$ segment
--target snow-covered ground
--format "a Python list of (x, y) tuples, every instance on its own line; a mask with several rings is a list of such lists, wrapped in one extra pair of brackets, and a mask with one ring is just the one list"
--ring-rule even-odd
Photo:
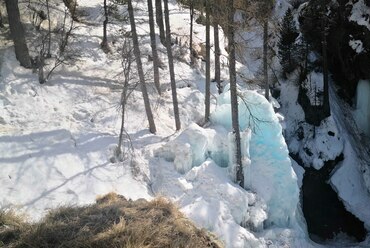
[[(125, 139), (127, 156), (123, 162), (110, 163), (117, 142), (120, 125), (119, 103), (121, 95), (121, 58), (113, 54), (105, 54), (100, 48), (102, 31), (101, 0), (79, 0), (79, 8), (87, 14), (78, 25), (75, 38), (71, 44), (81, 56), (74, 64), (61, 67), (47, 84), (40, 86), (36, 75), (18, 65), (12, 48), (3, 46), (0, 89), (0, 208), (17, 208), (25, 212), (34, 220), (43, 216), (48, 209), (65, 204), (81, 204), (92, 203), (98, 195), (113, 191), (132, 199), (144, 198), (149, 199), (162, 194), (174, 201), (184, 213), (198, 225), (214, 232), (227, 247), (308, 247), (319, 246), (309, 241), (299, 203), (299, 181), (292, 168), (279, 120), (272, 107), (257, 91), (240, 89), (245, 102), (240, 101), (240, 114), (243, 137), (245, 175), (247, 192), (233, 182), (226, 167), (229, 161), (230, 141), (230, 102), (228, 92), (217, 97), (216, 85), (212, 82), (212, 122), (206, 127), (200, 127), (204, 112), (204, 64), (199, 60), (195, 69), (190, 67), (188, 50), (175, 45), (175, 68), (182, 130), (175, 133), (168, 69), (160, 70), (161, 84), (164, 93), (160, 96), (156, 93), (151, 74), (151, 63), (147, 56), (150, 52), (149, 26), (145, 1), (140, 1), (134, 6), (140, 39), (143, 62), (145, 68), (152, 109), (157, 127), (157, 134), (151, 134), (148, 129), (141, 93), (138, 89), (131, 94), (128, 104), (125, 129), (130, 138)], [(170, 0), (171, 29), (175, 36), (182, 37), (188, 33), (189, 11)], [(115, 41), (114, 52), (122, 38), (118, 35), (120, 28), (129, 32), (129, 25), (115, 22), (109, 26), (110, 33), (108, 40)], [(204, 42), (205, 26), (194, 23), (195, 42)], [(253, 78), (257, 69), (238, 64), (238, 70), (246, 77)], [(165, 48), (159, 43), (159, 55), (163, 64), (167, 63)], [(277, 9), (286, 9), (286, 1), (279, 1)], [(222, 42), (221, 46), (225, 65), (227, 55)], [(227, 67), (222, 68), (222, 77), (227, 80)], [(298, 107), (288, 114), (302, 114)], [(295, 165), (298, 177), (302, 179), (302, 171)], [(286, 116), (286, 125), (292, 125), (289, 121), (297, 119)], [(253, 117), (258, 118), (257, 125), (253, 125)], [(287, 91), (295, 89), (287, 87)]]

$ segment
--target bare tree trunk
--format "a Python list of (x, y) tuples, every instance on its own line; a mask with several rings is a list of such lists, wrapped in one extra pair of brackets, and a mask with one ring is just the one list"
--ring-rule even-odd
[(68, 9), (70, 13), (72, 18), (74, 21), (78, 21), (77, 15), (76, 14), (77, 4), (77, 0), (63, 0), (63, 1), (65, 5)]
[(0, 28), (4, 28), (3, 19), (1, 11), (1, 8), (0, 10)]
[(210, 110), (210, 5), (209, 0), (206, 0), (206, 73), (205, 92), (205, 122), (209, 122)]
[(46, 81), (44, 74), (44, 67), (45, 63), (44, 54), (42, 53), (40, 53), (38, 60), (38, 74), (39, 82), (40, 84), (44, 84)]
[(232, 120), (232, 130), (235, 137), (236, 148), (235, 155), (235, 161), (237, 162), (237, 166), (236, 179), (238, 184), (242, 187), (244, 187), (244, 177), (242, 165), (241, 152), (241, 141), (239, 125), (238, 110), (237, 87), (236, 78), (235, 55), (234, 29), (234, 16), (235, 12), (233, 0), (228, 0), (228, 36), (229, 58), (229, 63), (230, 85), (231, 104)]
[(117, 150), (115, 155), (118, 159), (122, 153), (122, 143), (124, 130), (125, 122), (125, 113), (126, 105), (128, 98), (128, 89), (129, 85), (131, 68), (132, 56), (132, 50), (130, 44), (127, 44), (125, 40), (124, 46), (124, 50), (123, 57), (124, 61), (123, 63), (124, 81), (123, 90), (121, 96), (121, 108), (122, 106), (121, 113), (121, 125), (118, 144)]
[(143, 69), (141, 60), (141, 56), (139, 46), (138, 38), (136, 30), (135, 20), (133, 8), (132, 4), (132, 0), (128, 0), (128, 8), (129, 16), (131, 27), (133, 43), (134, 53), (141, 86), (141, 89), (144, 101), (145, 109), (149, 125), (149, 129), (151, 133), (156, 133), (156, 127), (154, 121), (153, 115), (151, 110), (149, 98), (147, 91)]
[(157, 50), (156, 39), (155, 35), (154, 18), (153, 7), (152, 0), (147, 0), (148, 4), (149, 21), (150, 31), (151, 44), (153, 61), (154, 79), (155, 86), (159, 95), (161, 95), (160, 83), (159, 78), (159, 60)]
[(48, 48), (46, 57), (49, 58), (51, 58), (51, 22), (50, 11), (49, 0), (46, 0), (47, 13), (48, 23)]
[(170, 74), (172, 96), (174, 111), (175, 120), (176, 130), (180, 130), (181, 128), (180, 118), (179, 115), (178, 102), (177, 98), (176, 85), (174, 68), (172, 51), (171, 42), (171, 37), (170, 24), (169, 17), (168, 0), (164, 0), (165, 17), (166, 31), (166, 44), (168, 59)]
[(107, 0), (104, 0), (104, 16), (105, 18), (103, 22), (103, 39), (101, 44), (101, 48), (102, 48), (104, 52), (109, 52), (109, 47), (107, 37), (107, 27), (109, 19), (108, 15), (109, 15), (108, 11)]
[(213, 18), (214, 38), (214, 44), (215, 66), (215, 81), (217, 85), (219, 95), (220, 94), (221, 94), (223, 90), (221, 83), (220, 70), (220, 57), (221, 51), (220, 53), (219, 36), (219, 29), (218, 16), (219, 12), (218, 10), (218, 6), (215, 6), (214, 9), (213, 14), (214, 18)]
[(323, 14), (322, 25), (322, 43), (323, 63), (323, 79), (324, 83), (323, 108), (325, 118), (330, 116), (329, 90), (329, 83), (328, 68), (327, 49), (327, 40), (326, 35), (327, 30), (326, 23), (326, 18), (327, 18), (325, 14)]
[(25, 34), (23, 26), (20, 19), (20, 15), (18, 5), (18, 0), (6, 0), (5, 2), (8, 15), (10, 31), (14, 44), (15, 52), (17, 60), (20, 62), (20, 65), (26, 68), (30, 68), (32, 67), (29, 53), (25, 38)]
[(155, 0), (156, 12), (156, 22), (159, 28), (160, 34), (160, 40), (163, 45), (167, 44), (166, 43), (166, 37), (164, 28), (163, 17), (162, 4), (162, 0)]
[(268, 68), (268, 27), (268, 19), (267, 17), (264, 21), (263, 26), (263, 65), (263, 69), (265, 85), (265, 97), (269, 102), (269, 87)]
[(193, 26), (194, 10), (194, 0), (191, 0), (190, 3), (190, 39), (189, 43), (190, 57), (191, 60), (190, 63), (192, 65), (194, 64), (193, 47)]

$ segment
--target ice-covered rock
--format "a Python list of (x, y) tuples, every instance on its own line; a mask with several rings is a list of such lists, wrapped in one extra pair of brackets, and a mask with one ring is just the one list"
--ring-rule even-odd
[(155, 155), (164, 158), (168, 161), (173, 161), (175, 166), (176, 170), (181, 173), (185, 173), (189, 171), (192, 167), (197, 166), (204, 162), (206, 158), (206, 154), (208, 141), (207, 136), (207, 132), (196, 124), (193, 123), (177, 137), (160, 148), (156, 150)]

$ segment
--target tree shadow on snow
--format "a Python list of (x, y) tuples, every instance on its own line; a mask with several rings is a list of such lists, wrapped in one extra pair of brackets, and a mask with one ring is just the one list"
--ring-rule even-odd
[[(78, 178), (85, 177), (87, 182), (82, 181), (84, 185), (91, 180), (105, 182), (109, 181), (105, 174), (109, 174), (118, 169), (108, 161), (109, 154), (107, 154), (106, 163), (104, 160), (104, 150), (108, 151), (109, 147), (117, 142), (116, 137), (108, 133), (87, 133), (74, 137), (69, 130), (63, 129), (59, 130), (54, 130), (15, 136), (7, 135), (0, 137), (0, 150), (9, 147), (11, 155), (0, 157), (0, 166), (4, 165), (6, 169), (6, 174), (0, 180), (0, 184), (4, 186), (5, 199), (16, 194), (32, 194), (24, 199), (20, 199), (22, 203), (18, 206), (30, 208), (34, 207), (40, 200), (53, 199), (52, 193), (63, 188), (63, 193), (78, 196), (74, 189), (66, 185)], [(35, 188), (24, 188), (31, 183), (35, 183)], [(4, 203), (2, 207), (9, 207), (12, 205)], [(98, 151), (103, 151), (99, 153), (91, 154)], [(93, 173), (98, 170), (100, 173)]]

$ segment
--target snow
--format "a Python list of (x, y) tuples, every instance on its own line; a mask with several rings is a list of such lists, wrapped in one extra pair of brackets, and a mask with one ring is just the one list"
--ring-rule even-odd
[(186, 173), (192, 168), (201, 164), (205, 161), (208, 150), (208, 145), (207, 132), (200, 128), (197, 124), (193, 123), (186, 129), (175, 139), (169, 142), (155, 152), (156, 156), (162, 157), (169, 161), (174, 162), (175, 167), (178, 172), (182, 173)]
[[(297, 98), (292, 96), (298, 96), (298, 87), (291, 78), (282, 83), (280, 99), (282, 108), (281, 113), (284, 117), (286, 129), (284, 133), (291, 152), (298, 154), (303, 161), (304, 165), (312, 166), (316, 169), (320, 169), (325, 161), (333, 159), (343, 152), (344, 160), (338, 164), (337, 168), (332, 174), (330, 182), (347, 209), (365, 223), (366, 228), (369, 229), (369, 212), (367, 207), (370, 203), (370, 199), (363, 178), (360, 159), (354, 150), (353, 143), (349, 142), (352, 134), (347, 131), (349, 127), (346, 123), (345, 118), (349, 118), (347, 111), (343, 111), (343, 106), (339, 106), (338, 98), (331, 92), (330, 96), (332, 116), (328, 118), (318, 127), (314, 129), (309, 125), (304, 122), (304, 114), (302, 108), (297, 102)], [(301, 187), (304, 174), (304, 169), (292, 160), (293, 167), (298, 177), (298, 183)], [(342, 239), (326, 245), (335, 247), (347, 245)], [(358, 245), (368, 246), (370, 240), (366, 239), (363, 243)], [(315, 132), (315, 137), (312, 136)]]
[(359, 54), (364, 51), (363, 42), (361, 40), (357, 40), (351, 39), (349, 42), (349, 46), (358, 54)]
[(232, 182), (228, 177), (227, 169), (219, 167), (211, 160), (207, 160), (199, 166), (194, 168), (185, 175), (178, 178), (176, 173), (165, 167), (172, 166), (164, 163), (158, 163), (160, 173), (158, 173), (159, 178), (155, 178), (153, 186), (154, 191), (165, 195), (174, 199), (184, 213), (197, 223), (220, 236), (221, 240), (225, 242), (228, 247), (263, 247), (263, 243), (255, 237), (253, 233), (247, 229), (243, 228), (240, 224), (244, 223), (252, 228), (256, 231), (261, 228), (266, 217), (265, 207), (263, 203), (253, 194), (243, 190)]
[[(149, 133), (140, 90), (132, 91), (127, 108), (124, 161), (110, 163), (118, 140), (120, 113), (118, 106), (121, 94), (122, 70), (120, 56), (101, 52), (101, 0), (79, 0), (79, 8), (88, 14), (77, 24), (76, 37), (71, 44), (79, 59), (70, 65), (61, 66), (45, 85), (38, 85), (37, 76), (19, 66), (11, 48), (0, 49), (0, 208), (16, 208), (29, 214), (32, 221), (41, 218), (48, 209), (62, 205), (88, 204), (94, 202), (96, 196), (113, 191), (131, 199), (150, 199), (161, 194), (175, 202), (186, 216), (193, 220), (199, 226), (215, 233), (228, 247), (317, 247), (308, 238), (299, 204), (299, 188), (305, 171), (289, 158), (287, 146), (283, 137), (282, 123), (286, 128), (284, 131), (294, 144), (294, 130), (290, 128), (305, 117), (297, 103), (283, 102), (282, 106), (290, 108), (287, 114), (274, 114), (274, 107), (280, 106), (272, 99), (273, 107), (257, 90), (246, 90), (245, 88), (259, 89), (243, 82), (255, 79), (262, 61), (248, 56), (247, 64), (237, 63), (240, 99), (239, 101), (243, 162), (246, 191), (235, 183), (234, 163), (229, 161), (232, 157), (230, 95), (226, 84), (224, 93), (218, 96), (215, 84), (211, 85), (211, 123), (202, 127), (195, 123), (201, 123), (204, 114), (204, 62), (196, 61), (196, 68), (189, 67), (189, 51), (180, 45), (174, 45), (178, 100), (183, 129), (175, 133), (168, 69), (160, 70), (163, 95), (157, 96), (151, 74), (151, 62), (145, 57), (150, 52), (149, 27), (145, 0), (134, 3), (142, 53), (144, 70), (150, 72), (146, 75), (148, 90), (158, 132), (154, 135)], [(322, 161), (332, 158), (343, 150), (342, 140), (333, 146), (334, 139), (340, 139), (338, 130), (332, 128), (332, 119), (316, 132), (323, 137), (312, 143), (312, 148), (316, 147), (315, 156), (324, 150), (325, 157), (317, 157), (316, 167), (319, 167)], [(171, 29), (175, 37), (186, 37), (188, 33), (189, 11), (170, 0)], [(108, 38), (114, 51), (119, 50), (119, 44), (123, 44), (122, 34), (130, 29), (114, 19), (108, 26), (110, 36)], [(261, 36), (257, 35), (259, 27), (241, 35), (251, 39), (252, 48), (261, 49)], [(351, 203), (357, 202), (343, 190), (347, 183), (338, 183), (344, 174), (338, 174), (339, 180), (333, 179), (333, 183), (337, 185), (342, 198)], [(195, 43), (204, 43), (204, 26), (194, 23)], [(360, 209), (366, 202), (357, 197), (358, 204), (349, 204), (363, 219), (368, 217)], [(276, 16), (282, 16), (289, 4), (288, 1), (277, 1)], [(227, 65), (224, 36), (220, 28), (222, 64)], [(158, 43), (159, 56), (163, 64), (167, 64), (166, 49)], [(297, 92), (295, 87), (287, 87), (281, 91), (293, 95)], [(225, 79), (229, 76), (227, 66), (222, 68), (221, 76)], [(348, 159), (343, 162), (343, 173), (350, 169)], [(355, 190), (360, 190), (358, 183), (355, 183)], [(336, 136), (327, 136), (329, 130)], [(125, 7), (117, 10), (125, 13)], [(181, 40), (186, 45), (186, 38)]]
[(360, 163), (359, 162), (354, 152), (349, 143), (346, 143), (344, 151), (345, 157), (344, 161), (340, 162), (339, 169), (335, 172), (330, 181), (338, 193), (340, 198), (344, 200), (345, 206), (361, 220), (364, 221), (365, 225), (368, 230), (370, 227), (370, 212), (367, 210), (370, 203), (370, 197), (367, 193), (366, 188), (359, 182), (363, 181), (358, 167), (353, 165)]
[(355, 22), (359, 25), (364, 26), (368, 29), (370, 30), (370, 24), (369, 20), (370, 16), (370, 9), (367, 5), (366, 7), (364, 0), (358, 0), (358, 1), (354, 3), (353, 2), (349, 3), (352, 4), (352, 9), (351, 14), (349, 18), (350, 21), (354, 21)]
[[(343, 139), (340, 132), (338, 130), (337, 125), (333, 117), (329, 117), (321, 122), (320, 126), (314, 127), (304, 122), (304, 113), (302, 108), (297, 102), (297, 98), (292, 98), (289, 96), (293, 95), (298, 96), (298, 86), (291, 82), (282, 83), (281, 91), (282, 109), (282, 113), (285, 117), (287, 129), (285, 131), (285, 135), (290, 151), (295, 154), (298, 154), (306, 166), (312, 166), (318, 170), (323, 166), (326, 161), (333, 160), (341, 154), (343, 150)], [(322, 82), (322, 74), (313, 72), (312, 78), (317, 80), (313, 82), (319, 82), (319, 86)], [(314, 85), (310, 88), (316, 88)]]
[(306, 94), (309, 99), (312, 106), (318, 106), (322, 105), (323, 101), (323, 89), (324, 91), (323, 77), (322, 73), (320, 73), (312, 71), (307, 75), (306, 79), (303, 83), (303, 87), (306, 91)]

